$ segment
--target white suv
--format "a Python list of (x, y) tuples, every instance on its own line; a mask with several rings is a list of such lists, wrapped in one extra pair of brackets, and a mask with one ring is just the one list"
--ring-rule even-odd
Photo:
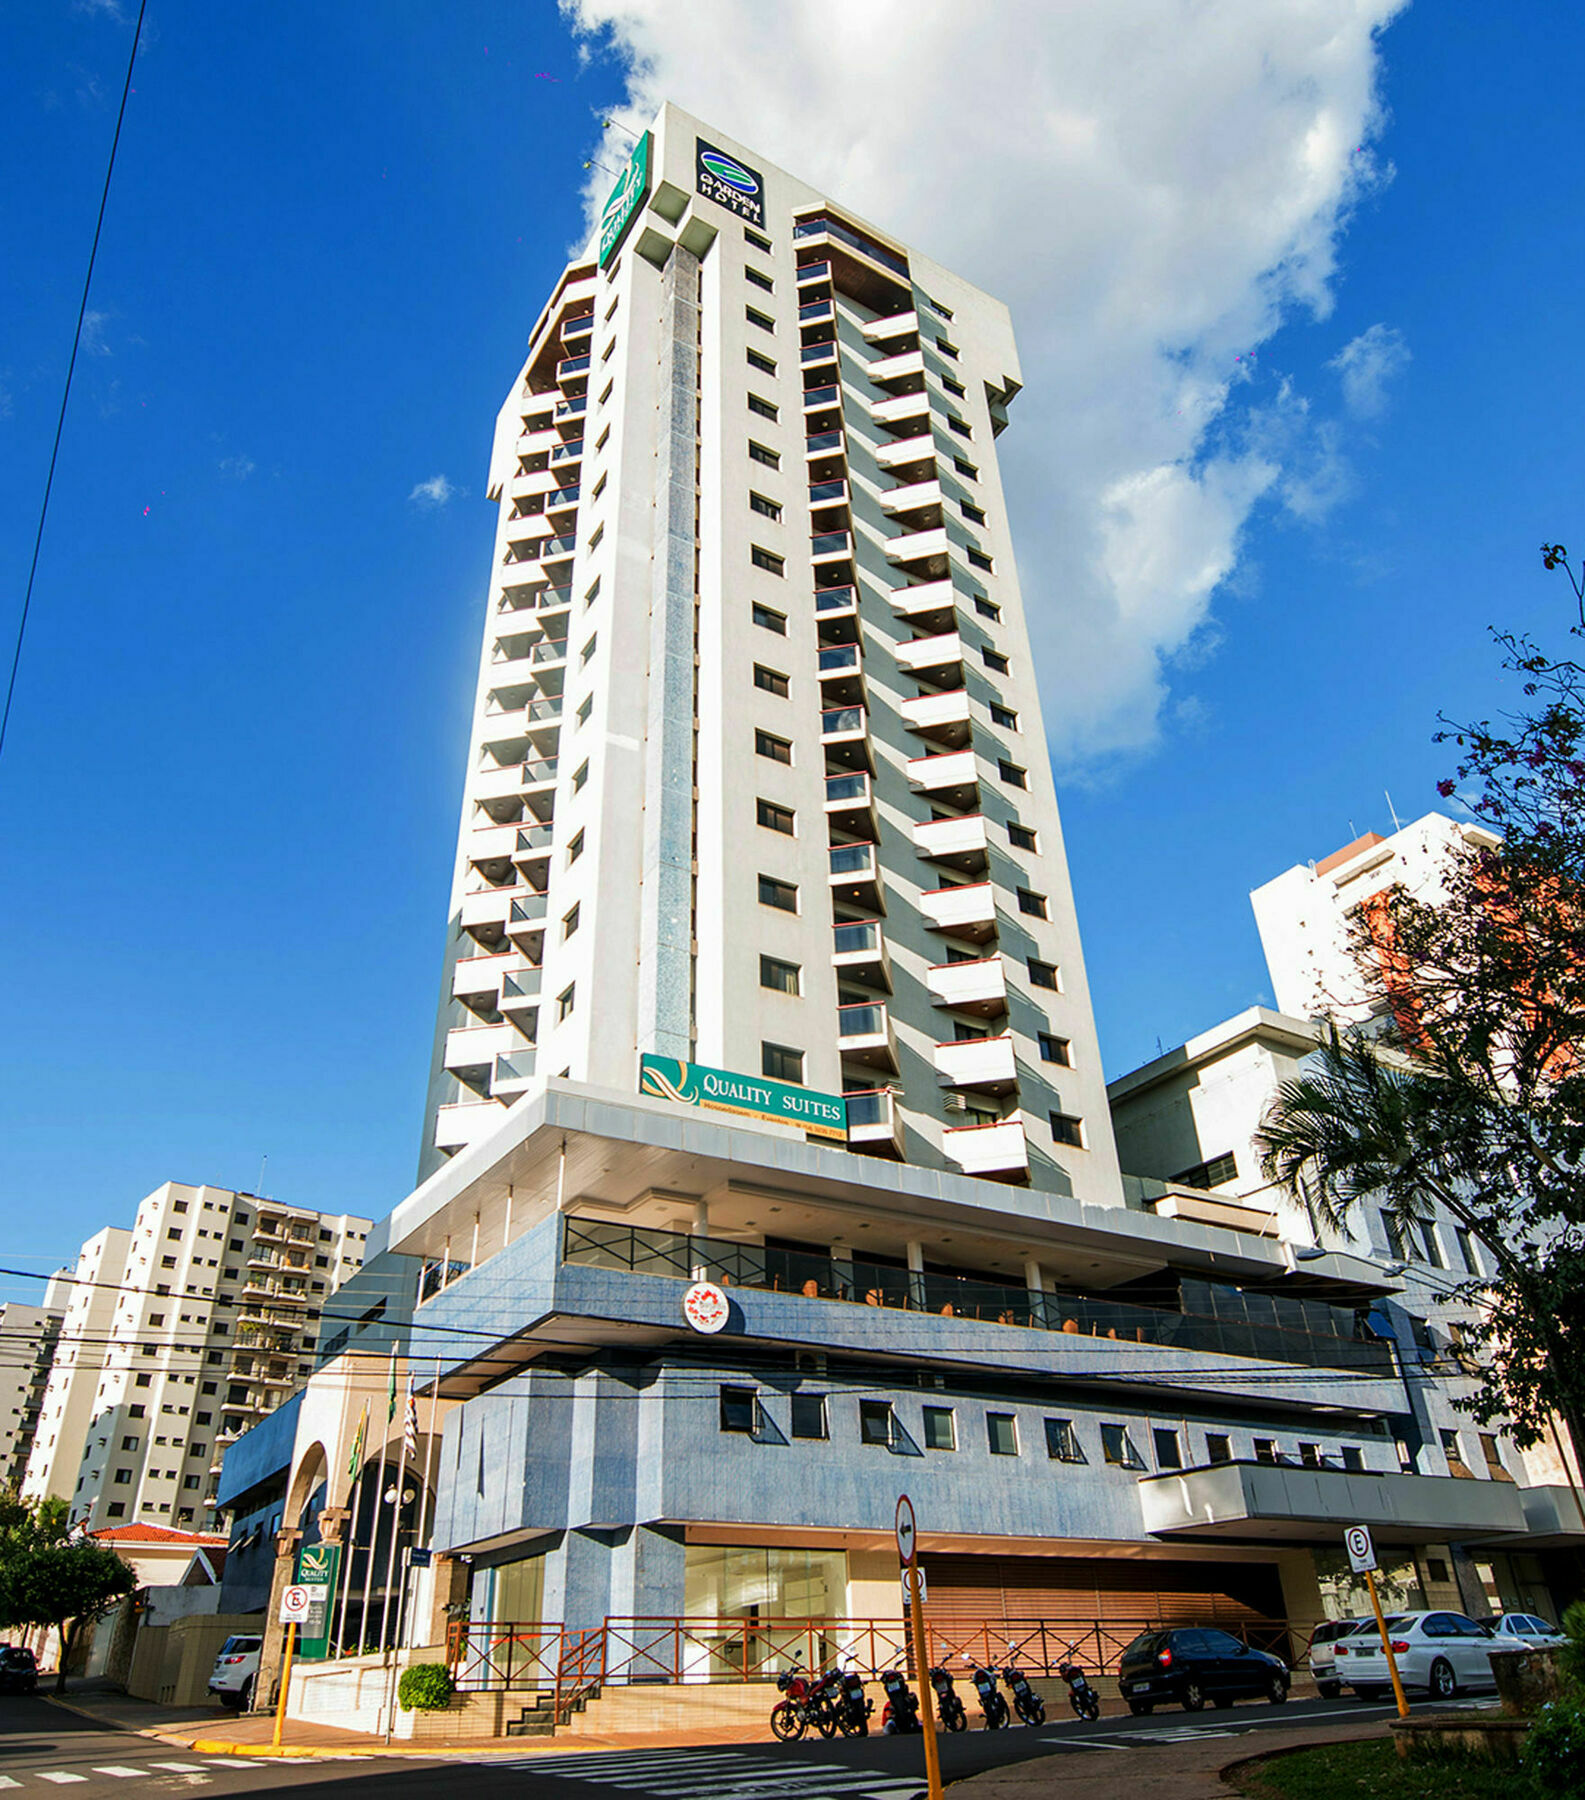
[(1327, 1699), (1336, 1698), (1341, 1692), (1342, 1684), (1337, 1674), (1335, 1644), (1338, 1639), (1352, 1636), (1368, 1626), (1374, 1628), (1374, 1619), (1346, 1618), (1324, 1622), (1316, 1627), (1311, 1639), (1309, 1654), (1309, 1668), (1321, 1697)]
[(208, 1685), (208, 1692), (218, 1698), (223, 1706), (244, 1712), (251, 1707), (260, 1660), (262, 1637), (234, 1635), (226, 1640), (217, 1658)]

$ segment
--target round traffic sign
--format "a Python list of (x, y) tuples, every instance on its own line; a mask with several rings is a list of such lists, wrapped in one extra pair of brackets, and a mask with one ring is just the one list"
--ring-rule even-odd
[(1345, 1546), (1353, 1571), (1357, 1573), (1375, 1569), (1376, 1562), (1371, 1535), (1367, 1527), (1356, 1525), (1345, 1529)]
[(301, 1622), (307, 1619), (313, 1601), (308, 1586), (293, 1584), (282, 1590), (280, 1616), (282, 1622)]
[(903, 1494), (897, 1503), (895, 1532), (899, 1555), (905, 1565), (912, 1565), (916, 1547), (916, 1521), (913, 1507), (908, 1497)]

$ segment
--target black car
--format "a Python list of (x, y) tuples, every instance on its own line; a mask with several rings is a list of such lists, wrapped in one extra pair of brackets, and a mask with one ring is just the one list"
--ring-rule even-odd
[(37, 1691), (38, 1681), (36, 1660), (32, 1651), (24, 1647), (0, 1646), (0, 1692), (32, 1693)]
[(1289, 1670), (1279, 1658), (1249, 1647), (1226, 1631), (1200, 1626), (1147, 1631), (1128, 1644), (1119, 1662), (1119, 1691), (1133, 1714), (1148, 1714), (1158, 1704), (1174, 1703), (1198, 1712), (1209, 1698), (1218, 1707), (1230, 1706), (1240, 1697), (1262, 1697), (1277, 1705), (1288, 1699)]

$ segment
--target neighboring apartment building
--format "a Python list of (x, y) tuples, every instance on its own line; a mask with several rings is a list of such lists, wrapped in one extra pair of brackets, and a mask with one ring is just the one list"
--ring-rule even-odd
[(11, 1301), (0, 1306), (0, 1490), (20, 1488), (41, 1415), (44, 1392), (57, 1347), (67, 1292), (58, 1276), (51, 1282), (42, 1307)]
[[(995, 443), (1021, 379), (1007, 309), (970, 283), (843, 214), (796, 178), (717, 147), (671, 109), (639, 145), (607, 216), (613, 230), (556, 283), (497, 422), (487, 488), (498, 512), (421, 1174), (498, 1126), (504, 1106), (553, 1076), (629, 1090), (643, 1052), (845, 1096), (852, 1149), (1118, 1204), (1102, 1077)], [(696, 176), (737, 201), (703, 203)]]
[(1371, 1014), (1349, 942), (1349, 928), (1362, 904), (1397, 886), (1424, 900), (1440, 893), (1442, 873), (1451, 855), (1474, 848), (1495, 846), (1499, 840), (1487, 829), (1431, 813), (1387, 836), (1371, 832), (1312, 864), (1297, 865), (1252, 892), (1251, 900), (1279, 1012), (1300, 1019), (1324, 1016), (1360, 1022)]
[[(368, 1261), (341, 1296), (348, 1324), (290, 1420), (271, 1420), (227, 1459), (220, 1504), (238, 1503), (238, 1539), (313, 1537), (348, 1504), (355, 1383), (381, 1383), (388, 1346), (446, 1413), (405, 1469), (437, 1558), (427, 1631), (455, 1604), (479, 1621), (608, 1626), (607, 1677), (720, 1674), (783, 1618), (897, 1619), (896, 1500), (913, 1493), (936, 1620), (1007, 1628), (1021, 1645), (1089, 1631), (1107, 1663), (1142, 1621), (1226, 1621), (1272, 1632), (1362, 1603), (1338, 1565), (1342, 1521), (1366, 1521), (1408, 1572), (1389, 1596), (1459, 1602), (1449, 1543), (1515, 1543), (1529, 1530), (1521, 1489), (1404, 1461), (1397, 1446), (1427, 1414), (1420, 1364), (1370, 1323), (1399, 1283), (1346, 1245), (1294, 1245), (1243, 1205), (1171, 1206), (1117, 1168), (995, 458), (1019, 370), (1005, 311), (967, 282), (696, 120), (665, 107), (611, 197), (600, 239), (557, 282), (497, 430), (491, 485), (501, 504), (428, 1134), (431, 1173), (370, 1232)], [(385, 1559), (355, 1535), (344, 1642), (379, 1632)], [(378, 1410), (364, 1456), (400, 1458), (401, 1422)]]
[(214, 1493), (224, 1447), (301, 1385), (313, 1365), (322, 1311), (331, 1293), (361, 1265), (369, 1220), (317, 1212), (219, 1188), (167, 1183), (140, 1203), (133, 1229), (102, 1231), (81, 1252), (22, 1490), (25, 1497), (63, 1494), (90, 1530), (127, 1522), (209, 1529), (217, 1522)]

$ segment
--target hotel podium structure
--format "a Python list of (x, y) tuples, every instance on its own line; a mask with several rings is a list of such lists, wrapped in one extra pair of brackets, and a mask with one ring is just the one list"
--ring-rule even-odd
[(287, 1545), (345, 1508), (352, 1409), (335, 1401), (340, 1369), (396, 1351), (416, 1382), (435, 1578), (430, 1615), (552, 1646), (601, 1633), (605, 1673), (705, 1678), (753, 1664), (789, 1629), (828, 1654), (834, 1626), (900, 1616), (892, 1515), (901, 1490), (915, 1499), (934, 1620), (997, 1631), (1033, 1620), (1107, 1658), (1146, 1620), (1202, 1620), (1274, 1631), (1352, 1607), (1340, 1525), (1374, 1527), (1399, 1599), (1458, 1605), (1461, 1544), (1516, 1541), (1540, 1522), (1515, 1484), (1402, 1472), (1426, 1380), (1394, 1342), (1394, 1281), (1342, 1243), (1284, 1243), (1266, 1210), (1119, 1173), (996, 454), (1021, 384), (1007, 311), (971, 283), (705, 124), (668, 106), (636, 145), (590, 248), (556, 282), (497, 421), (488, 483), (498, 514), (419, 1187), (370, 1233), (367, 1264), (339, 1296), (345, 1323), (299, 1409), (265, 1422), (228, 1456), (222, 1496), (244, 1534), (283, 1514)]

